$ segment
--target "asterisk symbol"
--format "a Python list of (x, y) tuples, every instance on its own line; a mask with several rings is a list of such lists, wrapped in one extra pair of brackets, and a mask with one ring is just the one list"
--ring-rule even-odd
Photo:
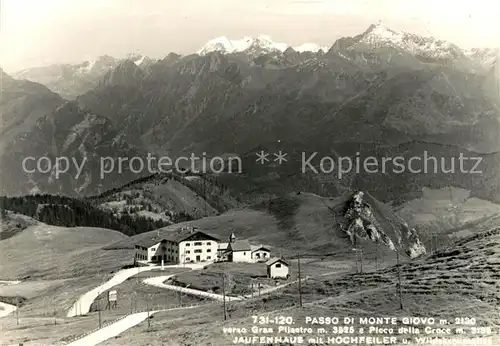
[(274, 153), (275, 158), (274, 161), (276, 161), (280, 164), (287, 161), (287, 159), (285, 158), (287, 155), (288, 154), (284, 153), (280, 150), (278, 154)]
[(269, 161), (270, 160), (266, 157), (270, 155), (262, 150), (261, 152), (256, 154), (258, 158), (256, 160), (257, 163), (263, 164)]

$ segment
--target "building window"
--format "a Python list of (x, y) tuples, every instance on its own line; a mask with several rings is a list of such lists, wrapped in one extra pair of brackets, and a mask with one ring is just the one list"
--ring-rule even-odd
[(197, 249), (193, 251), (196, 253), (202, 253), (202, 250), (201, 249)]
[(201, 246), (202, 244), (202, 242), (196, 242), (195, 241), (194, 246)]
[(186, 243), (185, 246), (190, 246), (191, 244), (190, 243)]
[(188, 257), (187, 256), (186, 261), (190, 261), (190, 258)]
[(206, 245), (211, 245), (211, 242), (207, 242)]
[(279, 263), (274, 266), (277, 268), (281, 268), (281, 263), (280, 265)]
[(246, 254), (246, 252), (243, 252), (244, 257)]
[(156, 251), (156, 248), (151, 248), (152, 253), (154, 251)]
[(211, 252), (211, 249), (207, 249), (207, 252)]
[(156, 256), (152, 256), (152, 261), (156, 261)]
[[(188, 250), (184, 252), (187, 254), (190, 254), (190, 251)], [(196, 250), (195, 251), (196, 253)]]
[(211, 258), (211, 256), (207, 256), (207, 260), (210, 260)]

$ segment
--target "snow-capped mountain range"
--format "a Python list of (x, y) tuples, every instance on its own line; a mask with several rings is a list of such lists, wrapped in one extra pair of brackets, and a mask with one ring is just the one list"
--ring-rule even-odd
[[(422, 56), (435, 59), (454, 59), (465, 56), (483, 63), (491, 63), (495, 61), (498, 55), (499, 49), (489, 48), (484, 49), (478, 48), (468, 50), (464, 50), (452, 43), (432, 37), (425, 37), (401, 31), (396, 31), (389, 28), (380, 23), (371, 25), (364, 33), (351, 38), (343, 38), (338, 41), (349, 40), (348, 44), (343, 47), (347, 49), (354, 49), (361, 46), (367, 46), (371, 48), (392, 47), (416, 55)], [(246, 53), (252, 55), (258, 55), (270, 53), (284, 52), (290, 48), (299, 53), (306, 52), (316, 53), (320, 51), (327, 52), (331, 48), (327, 46), (322, 46), (315, 43), (307, 43), (297, 46), (292, 46), (285, 43), (277, 42), (273, 41), (269, 35), (260, 35), (256, 37), (245, 37), (241, 39), (230, 39), (224, 36), (213, 39), (207, 42), (197, 53), (203, 55), (213, 52), (218, 52), (223, 54)]]
[(269, 35), (260, 35), (256, 37), (245, 37), (241, 39), (232, 40), (224, 36), (213, 39), (206, 43), (197, 53), (200, 55), (204, 55), (213, 52), (219, 52), (224, 54), (239, 53), (243, 52), (252, 53), (252, 52), (259, 53), (283, 52), (289, 48), (293, 48), (295, 51), (300, 52), (310, 51), (315, 53), (321, 50), (325, 52), (328, 50), (328, 47), (323, 47), (314, 43), (305, 43), (299, 46), (293, 47), (285, 43), (274, 42)]
[[(202, 46), (196, 53), (202, 56), (212, 53), (217, 53), (226, 55), (233, 54), (243, 55), (253, 60), (260, 57), (265, 57), (259, 60), (259, 65), (274, 68), (304, 64), (308, 66), (307, 60), (313, 59), (314, 66), (318, 68), (325, 63), (320, 61), (325, 58), (339, 56), (343, 59), (353, 60), (360, 58), (363, 62), (367, 59), (365, 53), (375, 50), (386, 50), (387, 54), (386, 62), (391, 64), (394, 55), (413, 55), (420, 60), (433, 62), (442, 61), (461, 61), (465, 67), (473, 71), (482, 64), (488, 70), (496, 65), (500, 52), (498, 48), (481, 49), (481, 48), (465, 50), (449, 42), (430, 37), (425, 37), (388, 28), (381, 23), (370, 26), (365, 32), (353, 37), (344, 37), (335, 41), (331, 47), (321, 45), (314, 43), (306, 43), (296, 46), (274, 41), (267, 35), (261, 35), (254, 37), (244, 37), (240, 39), (230, 39), (224, 36), (212, 39)], [(105, 74), (127, 61), (131, 61), (138, 67), (146, 71), (157, 62), (164, 63), (169, 59), (175, 61), (183, 57), (171, 53), (168, 57), (160, 62), (139, 53), (132, 53), (120, 58), (116, 58), (106, 55), (74, 65), (66, 64), (55, 65), (26, 69), (12, 75), (17, 79), (26, 79), (46, 85), (52, 90), (66, 98), (72, 99), (96, 86)]]
[(354, 38), (358, 44), (365, 44), (371, 47), (382, 47), (387, 46), (400, 49), (413, 55), (417, 55), (440, 59), (453, 59), (459, 57), (465, 53), (457, 46), (446, 41), (436, 39), (432, 37), (424, 37), (402, 31), (396, 31), (386, 27), (380, 23), (371, 26), (362, 34)]
[[(492, 63), (496, 60), (499, 50), (498, 48), (477, 48), (464, 50), (452, 43), (432, 37), (425, 37), (401, 31), (392, 30), (381, 23), (371, 25), (364, 33), (351, 38), (343, 38), (338, 41), (350, 40), (343, 48), (350, 50), (363, 46), (371, 48), (391, 47), (416, 55), (434, 59), (456, 59), (465, 56), (477, 61), (485, 64)], [(327, 52), (331, 48), (327, 46), (322, 46), (315, 43), (307, 43), (297, 46), (292, 46), (285, 43), (277, 42), (273, 41), (269, 35), (261, 35), (256, 37), (245, 37), (241, 39), (230, 39), (224, 36), (213, 39), (206, 43), (197, 53), (203, 55), (213, 52), (218, 52), (223, 54), (246, 53), (252, 55), (259, 55), (261, 54), (283, 52), (290, 48), (299, 53), (308, 52), (316, 53), (320, 51)]]

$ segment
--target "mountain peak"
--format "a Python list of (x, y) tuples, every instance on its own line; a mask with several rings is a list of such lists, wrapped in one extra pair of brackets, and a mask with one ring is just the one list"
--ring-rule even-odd
[(130, 60), (124, 60), (106, 74), (101, 81), (101, 84), (104, 84), (108, 86), (113, 85), (132, 85), (144, 77), (144, 72), (138, 67), (134, 61)]
[(343, 38), (338, 40), (334, 46), (339, 50), (347, 49), (352, 50), (358, 47), (383, 48), (387, 47), (428, 59), (437, 60), (442, 60), (459, 59), (464, 56), (463, 51), (458, 47), (446, 41), (436, 39), (432, 36), (426, 37), (408, 33), (403, 31), (394, 30), (385, 26), (382, 22), (378, 22), (369, 26), (367, 30), (361, 34), (351, 38)]
[(378, 22), (374, 24), (371, 24), (365, 32), (365, 33), (370, 32), (375, 32), (384, 33), (386, 32), (397, 33), (397, 31), (391, 29), (386, 26), (381, 21)]
[(401, 42), (404, 37), (404, 33), (393, 30), (389, 28), (382, 24), (382, 22), (378, 22), (377, 24), (373, 24), (369, 26), (367, 30), (361, 35), (360, 42), (371, 44), (382, 41), (385, 42), (391, 42), (396, 44)]
[(288, 44), (274, 42), (269, 35), (259, 35), (255, 37), (246, 36), (238, 40), (232, 40), (224, 36), (218, 37), (207, 42), (198, 52), (198, 54), (203, 55), (213, 52), (220, 52), (224, 54), (243, 52), (257, 49), (271, 52), (272, 51), (278, 51), (283, 52), (288, 48)]
[(233, 40), (225, 36), (215, 38), (207, 42), (198, 52), (199, 55), (204, 55), (213, 52), (218, 52), (226, 54), (246, 52), (252, 54), (283, 53), (290, 48), (297, 52), (311, 52), (316, 53), (323, 49), (325, 53), (328, 49), (315, 43), (305, 43), (296, 47), (292, 47), (288, 44), (274, 41), (269, 35), (263, 34), (256, 36), (246, 36), (241, 39)]

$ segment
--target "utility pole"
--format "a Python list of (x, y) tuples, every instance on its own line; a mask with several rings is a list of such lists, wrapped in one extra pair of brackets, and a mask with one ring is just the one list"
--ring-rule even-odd
[(16, 313), (17, 325), (19, 325), (19, 301), (16, 301)]
[(148, 329), (146, 330), (150, 331), (150, 326), (151, 322), (149, 321), (151, 321), (150, 316), (150, 311), (149, 300), (148, 298), (147, 305), (147, 315), (148, 325)]
[(354, 238), (354, 250), (356, 254), (356, 275), (359, 271), (358, 270), (358, 259), (359, 255), (358, 257), (357, 246), (357, 238), (355, 233), (353, 234)]
[(360, 255), (360, 272), (362, 275), (363, 271), (363, 252), (362, 247), (359, 251)]
[(254, 298), (254, 281), (255, 280), (251, 279), (251, 291), (252, 307), (252, 313), (255, 309), (255, 302), (253, 298)]
[(98, 312), (99, 324), (99, 328), (102, 328), (102, 324), (101, 307), (101, 300), (99, 297), (98, 304)]
[(252, 280), (252, 312), (255, 311), (255, 300), (253, 298), (254, 298), (253, 293), (254, 287), (253, 278)]
[(226, 309), (226, 304), (225, 287), (225, 272), (223, 272), (222, 277), (222, 282), (223, 300), (223, 313), (224, 321), (227, 320)]
[(299, 297), (299, 306), (301, 307), (303, 306), (302, 299), (302, 291), (301, 278), (301, 274), (300, 257), (300, 252), (298, 255), (298, 279)]
[(398, 288), (400, 304), (400, 309), (403, 310), (403, 305), (402, 292), (401, 277), (400, 266), (399, 249), (396, 249), (397, 255), (397, 264), (398, 282)]
[(204, 215), (206, 218), (207, 214), (207, 203), (206, 188), (205, 177), (202, 177), (203, 181), (203, 186), (204, 202)]

